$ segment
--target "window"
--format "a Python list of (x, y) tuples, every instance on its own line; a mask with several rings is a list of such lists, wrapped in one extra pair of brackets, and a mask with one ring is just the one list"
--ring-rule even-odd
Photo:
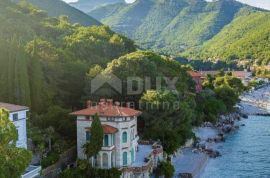
[(122, 141), (123, 143), (127, 143), (127, 132), (123, 132), (122, 135)]
[(13, 115), (13, 121), (17, 121), (18, 119), (18, 113), (14, 114)]
[(135, 161), (134, 156), (134, 148), (132, 148), (131, 153), (131, 159), (132, 163)]
[(127, 166), (127, 152), (123, 152), (123, 166)]
[(88, 131), (86, 131), (86, 140), (89, 141), (90, 139), (90, 132)]
[(109, 137), (110, 136), (106, 135), (104, 137), (104, 146), (109, 146)]
[(108, 154), (107, 153), (103, 153), (102, 158), (103, 169), (104, 168), (110, 168), (108, 167), (109, 163)]

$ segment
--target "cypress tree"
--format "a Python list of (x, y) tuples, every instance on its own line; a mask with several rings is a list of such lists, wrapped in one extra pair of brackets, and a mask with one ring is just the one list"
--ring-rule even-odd
[(33, 50), (31, 53), (31, 57), (29, 65), (29, 69), (30, 87), (30, 94), (31, 98), (32, 110), (37, 112), (41, 112), (45, 103), (46, 103), (44, 99), (46, 94), (46, 92), (44, 89), (44, 82), (43, 84), (44, 79), (44, 75), (43, 73), (41, 64), (38, 58), (37, 51), (37, 45), (36, 38), (34, 41)]
[(83, 146), (85, 154), (86, 154), (88, 160), (93, 156), (97, 155), (100, 150), (101, 150), (103, 143), (103, 129), (98, 115), (97, 114), (93, 116), (91, 127), (91, 134), (90, 141), (88, 142)]

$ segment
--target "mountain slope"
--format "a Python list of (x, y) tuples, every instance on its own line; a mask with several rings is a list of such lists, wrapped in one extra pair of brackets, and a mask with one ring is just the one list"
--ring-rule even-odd
[[(122, 33), (135, 40), (137, 44), (143, 48), (150, 49), (163, 53), (172, 54), (178, 54), (184, 51), (189, 51), (184, 54), (188, 57), (211, 57), (218, 51), (223, 54), (225, 49), (224, 44), (220, 44), (215, 49), (215, 45), (220, 41), (231, 43), (235, 43), (234, 48), (238, 40), (252, 43), (253, 39), (246, 40), (239, 35), (232, 35), (233, 37), (227, 40), (223, 39), (235, 30), (234, 28), (238, 23), (240, 28), (245, 28), (240, 23), (248, 23), (249, 19), (249, 15), (256, 16), (257, 13), (265, 14), (269, 14), (269, 12), (243, 4), (233, 0), (222, 0), (211, 2), (207, 2), (203, 0), (138, 0), (132, 4), (118, 4), (110, 5), (93, 10), (89, 14), (95, 18), (108, 25), (115, 31)], [(258, 29), (262, 26), (266, 26), (270, 19), (265, 18), (259, 24), (254, 21), (254, 30)], [(208, 48), (213, 49), (213, 53), (209, 53), (209, 55), (195, 55), (195, 53), (201, 52), (205, 54)], [(251, 31), (240, 29), (246, 38), (250, 37)], [(218, 55), (221, 57), (228, 58), (228, 55)], [(238, 56), (242, 57), (243, 55)]]
[(106, 67), (107, 63), (113, 60), (136, 50), (132, 41), (110, 30), (110, 28), (105, 26), (86, 26), (69, 24), (66, 18), (54, 18), (50, 17), (43, 11), (24, 1), (19, 3), (14, 3), (9, 0), (0, 0), (0, 66), (0, 101), (30, 106), (33, 112), (47, 112), (48, 106), (59, 105), (68, 107), (78, 105), (79, 107), (84, 90), (86, 73), (93, 67), (102, 68)]
[(251, 61), (255, 61), (260, 64), (265, 65), (269, 63), (270, 61), (270, 13), (262, 12), (257, 12), (244, 16), (240, 16), (227, 26), (218, 34), (212, 39), (206, 42), (203, 46), (196, 49), (191, 49), (184, 53), (187, 56), (195, 58), (201, 58), (208, 59), (206, 58), (220, 59), (231, 60), (229, 61), (240, 59), (246, 59)]
[(70, 5), (86, 13), (90, 12), (90, 11), (99, 7), (111, 4), (120, 3), (125, 3), (125, 0), (77, 0), (79, 1), (70, 3)]
[(41, 9), (48, 12), (48, 15), (55, 17), (57, 17), (61, 15), (65, 15), (68, 16), (71, 23), (78, 23), (85, 26), (97, 25), (101, 25), (101, 23), (96, 20), (88, 15), (75, 8), (60, 0), (27, 0), (27, 1)]

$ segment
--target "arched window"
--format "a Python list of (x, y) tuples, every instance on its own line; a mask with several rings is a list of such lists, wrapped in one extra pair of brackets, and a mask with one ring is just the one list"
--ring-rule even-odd
[(104, 146), (109, 146), (109, 137), (110, 136), (106, 135), (104, 137)]
[(123, 166), (127, 166), (127, 152), (123, 152)]
[(95, 164), (96, 167), (101, 167), (101, 158), (100, 154), (97, 154)]
[(127, 132), (123, 132), (122, 135), (122, 141), (123, 143), (127, 143)]
[(88, 131), (86, 131), (86, 140), (89, 141), (90, 141), (90, 132)]
[(107, 162), (109, 161), (108, 158), (108, 154), (107, 153), (103, 153), (102, 158), (103, 169), (104, 168), (108, 168), (109, 163)]

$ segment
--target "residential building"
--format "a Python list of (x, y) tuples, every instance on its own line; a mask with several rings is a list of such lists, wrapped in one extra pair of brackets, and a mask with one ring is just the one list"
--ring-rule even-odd
[(203, 76), (200, 72), (194, 71), (190, 71), (188, 72), (194, 81), (195, 82), (196, 92), (201, 92), (203, 88), (202, 83), (203, 85)]
[(16, 143), (17, 148), (18, 147), (27, 149), (27, 140), (26, 125), (27, 113), (29, 110), (29, 108), (25, 106), (21, 106), (7, 103), (4, 103), (0, 102), (0, 108), (4, 108), (9, 111), (9, 118), (14, 124), (16, 128), (18, 135), (18, 139)]
[[(26, 127), (27, 113), (29, 110), (29, 108), (25, 106), (23, 106), (12, 104), (0, 102), (0, 108), (2, 108), (6, 109), (9, 113), (9, 118), (14, 124), (16, 128), (18, 135), (18, 139), (16, 143), (16, 147), (20, 148), (24, 148), (27, 149), (27, 132)], [(24, 178), (33, 178), (39, 175), (42, 167), (38, 166), (29, 165), (28, 167), (21, 177)]]
[(82, 110), (71, 113), (71, 115), (77, 116), (77, 153), (79, 159), (86, 159), (86, 155), (85, 155), (82, 147), (87, 141), (91, 141), (91, 125), (93, 116), (97, 114), (101, 122), (104, 134), (103, 145), (100, 152), (95, 158), (91, 158), (90, 163), (95, 167), (105, 169), (118, 168), (123, 172), (122, 177), (148, 177), (150, 173), (157, 164), (159, 160), (163, 160), (163, 150), (161, 146), (157, 144), (139, 144), (139, 138), (137, 130), (137, 120), (141, 112), (127, 107), (122, 107), (119, 103), (115, 103), (115, 105), (111, 99), (102, 99), (95, 105), (91, 105), (90, 100), (87, 105), (87, 108)]

